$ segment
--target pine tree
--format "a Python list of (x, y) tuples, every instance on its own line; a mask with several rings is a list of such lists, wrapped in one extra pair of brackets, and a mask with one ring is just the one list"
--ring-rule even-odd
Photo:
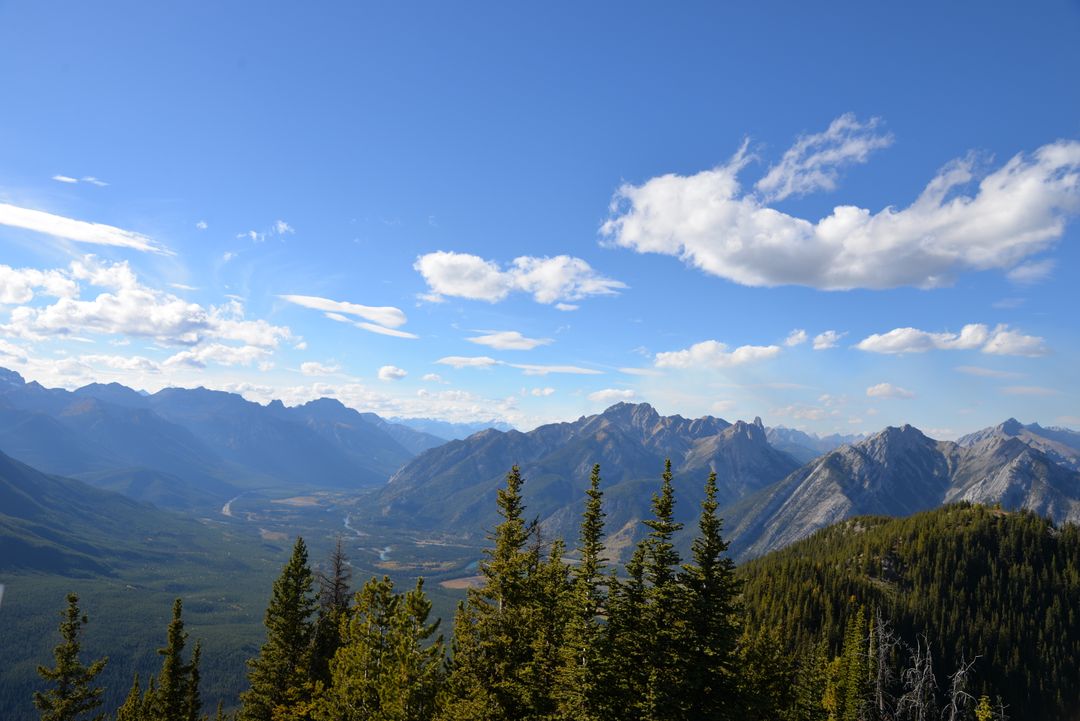
[(137, 672), (134, 676), (132, 686), (125, 700), (116, 712), (116, 721), (144, 721), (142, 692), (140, 686), (140, 680)]
[(318, 615), (315, 625), (314, 647), (312, 663), (312, 676), (325, 684), (329, 683), (329, 664), (341, 642), (340, 628), (348, 610), (350, 598), (351, 570), (345, 550), (342, 538), (339, 534), (325, 570), (321, 570), (316, 574), (319, 587), (319, 604)]
[(603, 629), (598, 619), (605, 602), (603, 585), (605, 577), (603, 535), (604, 516), (600, 486), (600, 465), (593, 465), (580, 532), (578, 550), (581, 559), (573, 571), (573, 584), (567, 599), (566, 637), (562, 647), (556, 691), (559, 718), (569, 721), (597, 721), (601, 712), (601, 685), (603, 677), (602, 663), (605, 658), (603, 644)]
[(184, 695), (183, 717), (184, 721), (200, 721), (202, 717), (202, 703), (200, 689), (201, 640), (195, 642), (190, 662), (187, 667), (187, 680)]
[(735, 563), (726, 553), (728, 545), (721, 536), (722, 520), (717, 516), (716, 475), (713, 471), (707, 479), (699, 526), (699, 534), (692, 544), (693, 564), (684, 565), (683, 578), (689, 599), (685, 607), (688, 616), (684, 620), (687, 632), (686, 685), (688, 712), (690, 718), (703, 720), (733, 718), (736, 707), (735, 701), (734, 665), (739, 631), (736, 620), (739, 585), (734, 576)]
[(601, 669), (602, 718), (634, 721), (647, 718), (643, 695), (649, 680), (650, 659), (649, 632), (645, 617), (647, 603), (644, 573), (646, 548), (640, 542), (626, 565), (627, 580), (620, 581), (613, 572), (610, 577), (609, 586), (611, 590), (608, 607), (608, 621), (605, 627), (605, 647), (609, 652)]
[(529, 539), (535, 532), (535, 524), (526, 524), (521, 493), (522, 479), (518, 467), (514, 466), (506, 476), (506, 486), (497, 493), (498, 510), (503, 519), (489, 538), (494, 547), (483, 551), (489, 558), (479, 565), (484, 581), (482, 588), (470, 590), (455, 619), (453, 653), (446, 700), (440, 718), (456, 721), (479, 719), (486, 721), (523, 720), (534, 718), (536, 700), (532, 695), (533, 686), (525, 674), (532, 660), (533, 644), (538, 626), (535, 571), (540, 564), (537, 546), (529, 546)]
[(241, 721), (271, 721), (278, 709), (305, 703), (312, 691), (311, 667), (312, 643), (314, 630), (311, 618), (315, 611), (316, 603), (313, 593), (313, 576), (308, 564), (307, 548), (302, 538), (298, 537), (290, 559), (275, 582), (264, 620), (267, 631), (267, 639), (256, 658), (250, 660), (248, 676), (250, 689), (241, 694), (242, 706), (239, 717)]
[(674, 493), (670, 458), (665, 463), (660, 492), (653, 494), (652, 503), (653, 518), (643, 522), (651, 530), (645, 540), (644, 572), (647, 583), (645, 616), (648, 650), (646, 658), (649, 675), (643, 694), (646, 717), (653, 721), (674, 721), (685, 718), (687, 701), (685, 668), (687, 639), (686, 616), (686, 596), (677, 576), (680, 558), (672, 537), (684, 527), (674, 520)]
[(843, 703), (839, 721), (861, 721), (866, 710), (869, 687), (869, 679), (866, 647), (867, 631), (866, 612), (864, 607), (860, 607), (853, 618), (849, 620), (842, 654), (843, 682)]
[(331, 663), (331, 682), (314, 704), (314, 718), (327, 721), (430, 721), (434, 714), (443, 676), (444, 645), (441, 636), (430, 642), (440, 622), (429, 622), (431, 603), (423, 592), (423, 581), (419, 580), (416, 587), (403, 595), (395, 594), (391, 580), (385, 577), (380, 580), (373, 578), (358, 592), (355, 603), (344, 626), (343, 642)]
[(37, 671), (43, 680), (54, 686), (45, 691), (34, 693), (33, 702), (40, 712), (41, 721), (80, 721), (87, 718), (98, 721), (104, 718), (104, 713), (93, 713), (102, 703), (103, 688), (92, 685), (107, 663), (106, 657), (85, 666), (78, 657), (81, 651), (80, 635), (89, 618), (79, 610), (77, 593), (69, 593), (67, 597), (67, 609), (61, 613), (62, 621), (59, 626), (62, 643), (54, 648), (55, 667), (38, 666)]
[(166, 647), (157, 650), (162, 657), (162, 668), (157, 680), (157, 689), (153, 696), (153, 721), (188, 721), (187, 704), (190, 687), (190, 670), (183, 660), (183, 653), (188, 635), (184, 630), (181, 599), (176, 598), (173, 605), (172, 619), (168, 627)]

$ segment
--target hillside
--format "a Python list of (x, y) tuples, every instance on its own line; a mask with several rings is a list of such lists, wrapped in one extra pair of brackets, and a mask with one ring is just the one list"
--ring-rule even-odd
[(806, 649), (823, 635), (834, 653), (839, 649), (845, 624), (860, 605), (880, 608), (906, 642), (913, 645), (918, 634), (931, 641), (940, 684), (962, 656), (979, 658), (974, 672), (977, 684), (972, 693), (1002, 694), (1012, 718), (1071, 721), (1080, 707), (1080, 681), (1074, 672), (1080, 664), (1080, 628), (1074, 610), (1080, 607), (1080, 531), (1076, 525), (1059, 526), (1028, 512), (1011, 513), (963, 503), (901, 519), (859, 516), (820, 530), (804, 540), (741, 566), (739, 575), (745, 583), (743, 597), (750, 623), (761, 628), (778, 628), (790, 651)]

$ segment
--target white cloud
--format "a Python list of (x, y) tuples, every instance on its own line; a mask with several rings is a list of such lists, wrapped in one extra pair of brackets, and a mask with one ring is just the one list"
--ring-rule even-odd
[(279, 219), (275, 221), (273, 228), (274, 233), (279, 235), (290, 234), (295, 234), (295, 229), (285, 221)]
[(484, 356), (475, 357), (453, 356), (446, 356), (435, 361), (436, 363), (450, 366), (456, 369), (467, 368), (489, 368), (497, 364), (497, 360)]
[(1012, 372), (986, 368), (977, 366), (957, 366), (956, 371), (970, 375), (993, 378), (1016, 378), (1023, 377), (1023, 373)]
[(574, 311), (579, 309), (581, 307), (579, 305), (560, 302), (561, 303), (556, 303), (554, 307), (558, 310), (566, 312)]
[(590, 393), (587, 397), (589, 401), (607, 403), (617, 401), (626, 401), (635, 398), (636, 394), (635, 391), (628, 389), (612, 389), (608, 388)]
[(157, 362), (142, 356), (128, 356), (89, 354), (79, 356), (79, 361), (90, 366), (102, 366), (114, 370), (133, 372), (160, 373), (161, 367)]
[(232, 346), (216, 343), (209, 343), (192, 349), (179, 352), (167, 359), (162, 365), (166, 368), (183, 367), (204, 369), (209, 362), (224, 366), (250, 366), (267, 358), (270, 353), (269, 349), (253, 346)]
[(540, 346), (552, 343), (553, 339), (542, 338), (538, 339), (525, 337), (519, 331), (486, 331), (483, 335), (467, 338), (470, 342), (490, 347), (499, 350), (530, 350)]
[(813, 337), (813, 349), (816, 351), (826, 350), (836, 347), (840, 339), (846, 335), (846, 332), (839, 332), (835, 330), (827, 330)]
[(230, 251), (226, 251), (222, 256), (222, 261), (227, 263), (236, 257), (238, 255), (234, 252)]
[(162, 246), (146, 235), (108, 225), (73, 219), (37, 210), (23, 208), (0, 202), (0, 225), (25, 229), (45, 234), (75, 242), (120, 247), (166, 255), (174, 255), (173, 252)]
[(0, 263), (0, 304), (24, 304), (30, 302), (38, 291), (46, 295), (56, 297), (71, 297), (78, 293), (78, 284), (63, 271), (51, 270), (44, 271), (30, 268), (16, 269)]
[(405, 378), (408, 374), (404, 369), (391, 365), (385, 365), (379, 368), (377, 375), (379, 379), (383, 381), (396, 381)]
[(207, 222), (203, 220), (199, 220), (195, 225), (196, 229), (201, 230), (205, 230), (209, 227)]
[(1029, 261), (1022, 263), (1011, 270), (1007, 274), (1007, 278), (1012, 282), (1018, 285), (1031, 285), (1036, 284), (1048, 278), (1051, 274), (1056, 264), (1055, 260), (1049, 259), (1038, 261)]
[(870, 397), (894, 399), (910, 399), (915, 397), (915, 394), (911, 391), (886, 382), (871, 386), (866, 389), (866, 395)]
[(84, 176), (81, 180), (97, 187), (105, 187), (110, 184), (100, 179), (93, 176)]
[(436, 383), (445, 383), (444, 379), (438, 374), (434, 373), (427, 373), (421, 377), (421, 380), (425, 382)]
[(663, 372), (649, 368), (619, 367), (619, 372), (629, 375), (648, 377), (655, 377), (662, 376)]
[(1048, 352), (1042, 338), (1026, 335), (1009, 329), (1004, 325), (998, 325), (992, 331), (986, 324), (969, 324), (964, 326), (959, 333), (943, 332), (933, 333), (909, 327), (895, 329), (883, 334), (872, 334), (858, 343), (855, 347), (866, 352), (888, 354), (919, 353), (935, 350), (980, 350), (987, 354), (1034, 356), (1044, 355)]
[(846, 165), (865, 163), (872, 151), (889, 146), (893, 140), (891, 134), (879, 134), (875, 131), (881, 120), (874, 118), (861, 124), (853, 114), (849, 113), (836, 118), (825, 132), (801, 136), (791, 148), (785, 152), (780, 162), (770, 168), (766, 175), (757, 182), (756, 188), (771, 200), (780, 200), (793, 195), (803, 195), (819, 190), (834, 190), (840, 169)]
[(1046, 396), (1057, 395), (1059, 392), (1053, 389), (1039, 386), (1009, 386), (1001, 389), (1001, 392), (1007, 395), (1022, 396)]
[(359, 317), (385, 327), (396, 328), (406, 323), (407, 318), (403, 311), (398, 308), (389, 306), (369, 306), (343, 301), (337, 301), (321, 297), (314, 296), (285, 294), (278, 297), (291, 303), (307, 308), (325, 312), (351, 315)]
[(471, 254), (442, 251), (436, 251), (419, 257), (413, 267), (423, 276), (430, 289), (428, 299), (449, 296), (492, 302), (502, 301), (513, 291), (528, 292), (539, 303), (556, 305), (561, 310), (571, 310), (577, 307), (566, 302), (580, 300), (593, 295), (611, 295), (626, 287), (624, 283), (599, 275), (585, 260), (565, 255), (544, 258), (525, 256), (515, 258), (505, 271), (496, 263)]
[(784, 341), (784, 345), (791, 347), (797, 346), (806, 342), (808, 338), (806, 331), (802, 329), (796, 329), (791, 332)]
[(984, 353), (1000, 355), (1013, 355), (1035, 357), (1048, 354), (1049, 350), (1046, 346), (1043, 338), (1029, 335), (1025, 335), (1017, 331), (1008, 330), (1003, 326), (998, 326), (983, 349)]
[(195, 291), (199, 288), (190, 285), (179, 283), (169, 283), (170, 286), (179, 290), (190, 291)]
[(544, 365), (504, 363), (502, 364), (516, 369), (522, 370), (524, 374), (528, 376), (544, 376), (552, 374), (591, 375), (601, 375), (602, 371), (570, 365)]
[[(42, 306), (19, 305), (10, 312), (8, 324), (0, 327), (8, 335), (33, 339), (49, 336), (70, 337), (90, 333), (153, 338), (162, 344), (194, 346), (206, 340), (230, 340), (265, 348), (276, 347), (281, 341), (291, 338), (291, 331), (286, 327), (272, 325), (263, 320), (245, 320), (243, 304), (235, 300), (208, 308), (184, 300), (172, 294), (142, 285), (127, 262), (106, 264), (89, 255), (72, 262), (67, 270), (44, 271), (46, 294), (66, 293), (53, 304)], [(75, 280), (106, 290), (89, 299), (81, 299)]]
[[(655, 177), (638, 186), (626, 184), (615, 193), (609, 218), (600, 231), (611, 244), (640, 252), (673, 255), (706, 272), (748, 286), (800, 285), (829, 290), (860, 288), (882, 289), (902, 286), (935, 287), (948, 284), (957, 273), (970, 270), (1011, 269), (1029, 257), (1050, 247), (1063, 235), (1067, 218), (1080, 210), (1080, 141), (1060, 141), (1043, 146), (1030, 155), (1019, 154), (980, 179), (970, 194), (964, 189), (976, 180), (976, 161), (971, 157), (949, 163), (932, 179), (914, 202), (906, 208), (887, 207), (875, 213), (860, 207), (839, 206), (817, 222), (778, 211), (742, 189), (738, 177), (750, 160), (744, 147), (727, 163), (691, 176), (667, 175)], [(819, 179), (792, 189), (822, 184)]]
[(72, 177), (58, 174), (59, 175), (53, 175), (51, 179), (55, 181), (67, 184), (76, 184), (79, 182), (77, 178)]
[(302, 374), (310, 376), (323, 376), (337, 374), (340, 370), (340, 366), (336, 365), (327, 365), (313, 361), (301, 362), (300, 369)]
[(552, 395), (556, 392), (554, 388), (550, 387), (545, 387), (541, 388), (537, 387), (538, 388), (532, 388), (530, 392), (532, 396), (537, 397), (548, 397)]
[(758, 346), (747, 345), (741, 346), (729, 352), (726, 345), (713, 339), (697, 343), (686, 349), (675, 351), (657, 353), (655, 363), (657, 367), (682, 368), (715, 368), (730, 367), (768, 359), (776, 356), (781, 350), (778, 345)]
[(387, 328), (373, 323), (363, 322), (357, 322), (353, 324), (359, 328), (377, 334), (400, 338), (411, 339), (417, 339), (420, 337), (413, 333), (396, 329)]

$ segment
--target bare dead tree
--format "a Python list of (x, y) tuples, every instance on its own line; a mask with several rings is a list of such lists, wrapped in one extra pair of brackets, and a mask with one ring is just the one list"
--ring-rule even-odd
[(906, 721), (928, 721), (936, 715), (937, 703), (937, 682), (933, 671), (931, 646), (925, 637), (920, 637), (911, 651), (911, 666), (902, 671), (902, 678), (905, 691), (897, 703), (897, 718)]
[(975, 702), (975, 697), (967, 691), (968, 683), (968, 674), (979, 658), (978, 656), (966, 663), (963, 653), (958, 668), (949, 678), (950, 683), (947, 704), (942, 714), (945, 721), (963, 721), (969, 717), (969, 711)]
[(896, 653), (902, 643), (879, 608), (875, 611), (875, 619), (871, 631), (869, 669), (871, 674), (872, 704), (876, 719), (886, 721), (895, 717), (895, 699), (892, 692), (896, 679), (893, 665)]
[(339, 534), (336, 539), (335, 547), (330, 556), (326, 565), (315, 572), (319, 587), (320, 604), (324, 612), (335, 611), (339, 612), (348, 608), (351, 590), (352, 570), (344, 549), (343, 537)]

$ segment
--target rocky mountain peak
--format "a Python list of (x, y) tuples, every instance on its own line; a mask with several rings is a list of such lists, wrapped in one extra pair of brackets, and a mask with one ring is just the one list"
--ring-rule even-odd
[(0, 390), (5, 390), (9, 388), (15, 388), (25, 386), (25, 380), (18, 372), (4, 368), (0, 368)]
[(1017, 436), (1023, 431), (1024, 427), (1019, 421), (1014, 418), (1009, 418), (998, 426), (996, 430), (1000, 431), (1003, 434), (1010, 436)]

